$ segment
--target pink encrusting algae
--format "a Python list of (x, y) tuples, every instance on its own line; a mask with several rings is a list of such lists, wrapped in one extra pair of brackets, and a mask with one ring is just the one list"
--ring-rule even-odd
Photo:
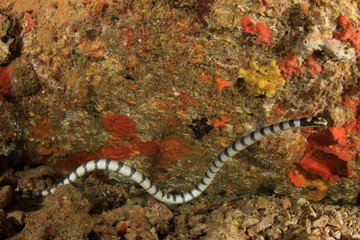
[(354, 27), (353, 23), (349, 20), (347, 15), (343, 15), (338, 17), (337, 20), (338, 25), (340, 26), (340, 30), (339, 31), (335, 33), (333, 37), (338, 40), (346, 42), (349, 41), (354, 48), (355, 46), (356, 52), (360, 52), (360, 31), (357, 31)]
[(244, 30), (245, 33), (249, 33), (257, 36), (256, 44), (259, 45), (270, 45), (270, 35), (272, 34), (272, 30), (263, 23), (261, 22), (259, 22), (255, 25), (252, 20), (247, 16), (243, 16), (245, 17), (241, 20), (241, 24), (244, 29)]
[(13, 77), (13, 72), (14, 72), (12, 68), (4, 66), (0, 66), (0, 101), (5, 101), (5, 99), (13, 96), (13, 93), (11, 87), (11, 81)]

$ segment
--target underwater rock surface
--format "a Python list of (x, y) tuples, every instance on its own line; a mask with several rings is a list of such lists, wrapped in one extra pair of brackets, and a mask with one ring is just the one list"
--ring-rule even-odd
[[(100, 212), (99, 222), (91, 217), (97, 205), (87, 202), (85, 195), (90, 193), (67, 187), (69, 201), (78, 200), (82, 210), (74, 215), (74, 224), (82, 217), (89, 218), (87, 228), (83, 228), (76, 237), (85, 239), (109, 233), (130, 239), (140, 233), (136, 229), (146, 229), (143, 238), (164, 239), (177, 231), (176, 223), (183, 224), (182, 231), (189, 230), (184, 239), (201, 237), (210, 239), (222, 232), (229, 238), (240, 239), (248, 235), (255, 239), (259, 235), (272, 239), (288, 234), (326, 234), (336, 239), (346, 236), (356, 236), (357, 232), (342, 232), (329, 220), (332, 215), (339, 211), (350, 213), (359, 203), (360, 91), (359, 54), (360, 48), (360, 4), (352, 0), (320, 1), (306, 0), (301, 2), (280, 0), (260, 1), (209, 0), (151, 1), (75, 0), (59, 1), (9, 0), (0, 2), (0, 173), (0, 189), (10, 198), (0, 198), (4, 210), (0, 215), (5, 225), (0, 227), (0, 236), (10, 237), (23, 230), (18, 237), (26, 236), (31, 224), (42, 225), (39, 216), (61, 222), (61, 216), (53, 216), (58, 210), (47, 199), (42, 210), (27, 212), (17, 207), (21, 200), (8, 188), (24, 187), (32, 189), (46, 189), (59, 182), (79, 165), (94, 159), (107, 158), (125, 162), (147, 175), (166, 191), (185, 191), (196, 184), (219, 153), (236, 139), (264, 126), (300, 117), (317, 116), (324, 118), (329, 122), (329, 128), (287, 131), (265, 139), (244, 150), (225, 165), (206, 192), (207, 198), (222, 192), (221, 203), (231, 202), (231, 196), (247, 196), (250, 202), (261, 196), (275, 203), (286, 197), (294, 204), (302, 201), (301, 210), (305, 205), (330, 207), (304, 224), (305, 218), (292, 220), (297, 227), (285, 229), (283, 221), (276, 216), (258, 215), (256, 219), (237, 220), (232, 217), (219, 223), (209, 220), (209, 213), (221, 206), (208, 207), (202, 199), (198, 202), (210, 211), (199, 212), (193, 217), (175, 212), (171, 224), (164, 224), (164, 218), (145, 217), (151, 210), (145, 208), (146, 200), (141, 200), (142, 206), (132, 205), (123, 199), (106, 208), (110, 211), (128, 213), (126, 220), (110, 220), (106, 213)], [(96, 173), (92, 176), (101, 179), (106, 185), (114, 180), (132, 184), (128, 180), (106, 173)], [(50, 224), (37, 232), (53, 237), (61, 233)], [(31, 169), (40, 165), (50, 167), (37, 175)], [(1, 232), (4, 226), (14, 230), (9, 233)], [(239, 222), (250, 222), (243, 231)], [(139, 219), (129, 222), (133, 215), (139, 215)], [(72, 211), (70, 202), (63, 203)], [(187, 205), (196, 206), (197, 200)], [(71, 232), (62, 238), (71, 238)]]

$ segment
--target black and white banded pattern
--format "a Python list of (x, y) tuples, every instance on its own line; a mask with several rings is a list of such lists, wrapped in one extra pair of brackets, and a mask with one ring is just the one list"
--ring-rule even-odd
[(73, 183), (83, 176), (96, 170), (106, 170), (121, 174), (132, 179), (158, 200), (165, 203), (176, 204), (187, 202), (197, 197), (204, 192), (206, 188), (210, 185), (216, 174), (225, 163), (232, 157), (247, 147), (265, 137), (275, 133), (297, 127), (323, 127), (327, 125), (327, 121), (324, 119), (316, 117), (309, 118), (304, 118), (283, 122), (262, 128), (246, 136), (239, 139), (229, 146), (217, 157), (198, 184), (191, 190), (185, 193), (174, 195), (166, 193), (158, 187), (146, 176), (132, 167), (121, 162), (106, 159), (94, 160), (80, 166), (58, 185), (48, 190), (41, 191), (21, 189), (17, 188), (16, 191), (22, 193), (34, 196), (46, 196), (52, 194), (56, 189), (60, 185)]

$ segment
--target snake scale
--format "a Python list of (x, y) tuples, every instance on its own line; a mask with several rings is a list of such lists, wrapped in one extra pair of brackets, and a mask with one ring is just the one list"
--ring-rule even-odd
[(47, 196), (53, 193), (58, 186), (75, 182), (83, 176), (96, 170), (102, 170), (111, 171), (125, 176), (130, 178), (142, 187), (155, 198), (162, 202), (170, 204), (178, 204), (187, 202), (197, 197), (203, 193), (210, 184), (221, 167), (235, 155), (252, 144), (264, 138), (265, 137), (278, 132), (298, 127), (324, 127), (328, 124), (326, 120), (318, 117), (311, 117), (307, 118), (304, 118), (282, 122), (265, 127), (237, 140), (226, 148), (214, 161), (198, 184), (188, 192), (180, 194), (169, 194), (163, 191), (152, 182), (149, 178), (134, 168), (122, 162), (112, 160), (104, 159), (90, 161), (84, 164), (79, 167), (60, 183), (56, 186), (48, 190), (31, 190), (16, 188), (17, 192), (34, 196)]

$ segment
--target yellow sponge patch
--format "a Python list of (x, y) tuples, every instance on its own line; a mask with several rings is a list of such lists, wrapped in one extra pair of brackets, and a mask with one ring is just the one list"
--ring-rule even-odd
[(268, 65), (260, 66), (260, 67), (254, 62), (250, 62), (249, 69), (239, 69), (239, 77), (244, 78), (247, 88), (250, 92), (256, 96), (260, 95), (264, 95), (271, 98), (275, 95), (276, 89), (284, 85), (285, 83), (284, 79), (280, 77), (280, 70), (277, 65), (275, 61), (271, 61)]

